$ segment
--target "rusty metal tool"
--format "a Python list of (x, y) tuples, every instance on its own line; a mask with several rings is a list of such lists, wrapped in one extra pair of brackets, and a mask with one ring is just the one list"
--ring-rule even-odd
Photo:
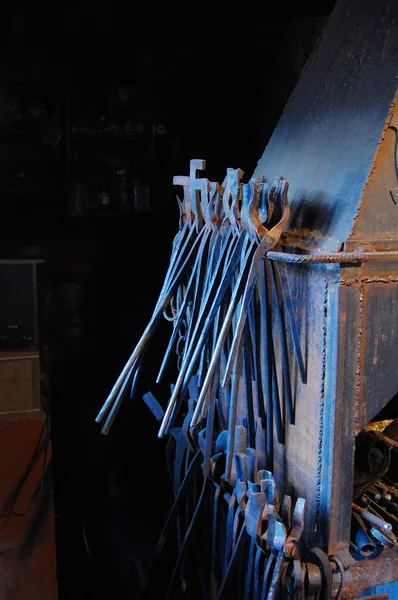
[(259, 544), (256, 548), (256, 554), (254, 562), (253, 573), (253, 600), (260, 600), (261, 590), (261, 577), (265, 571), (265, 567), (264, 560), (266, 556), (265, 551)]
[(352, 503), (353, 510), (360, 514), (363, 519), (377, 526), (386, 531), (391, 531), (392, 527), (391, 523), (385, 521), (365, 508), (361, 507), (355, 503)]
[(192, 262), (194, 257), (195, 251), (200, 242), (201, 232), (196, 238), (188, 254), (179, 269), (176, 273), (167, 290), (162, 293), (156, 306), (151, 319), (132, 354), (126, 364), (113, 387), (96, 419), (99, 424), (105, 419), (108, 412), (114, 403), (119, 404), (120, 400), (117, 403), (116, 398), (126, 376), (130, 373), (131, 369), (138, 358), (146, 348), (154, 333), (161, 319), (162, 315), (175, 291), (179, 284), (180, 279)]
[(243, 186), (247, 191), (248, 214), (250, 215), (250, 220), (247, 227), (251, 229), (255, 228), (257, 236), (261, 240), (253, 257), (248, 278), (246, 284), (240, 313), (225, 372), (223, 385), (227, 384), (232, 370), (232, 365), (236, 357), (236, 350), (239, 342), (239, 338), (242, 334), (247, 315), (248, 308), (256, 282), (258, 275), (259, 267), (268, 251), (277, 243), (290, 215), (289, 205), (287, 199), (288, 184), (285, 180), (281, 179), (278, 183), (276, 196), (278, 204), (281, 209), (281, 216), (279, 221), (270, 229), (265, 228), (261, 223), (258, 217), (258, 207), (260, 196), (260, 191), (259, 186), (253, 183), (247, 184)]
[[(276, 268), (277, 273), (281, 281), (281, 285), (283, 292), (282, 297), (288, 318), (289, 326), (297, 364), (302, 382), (306, 384), (306, 375), (303, 357), (301, 351), (300, 342), (292, 297), (286, 265), (285, 263), (277, 263)], [(261, 224), (263, 225), (271, 221), (273, 214), (275, 203), (275, 186), (269, 189), (268, 184), (262, 182), (261, 178), (251, 179), (254, 184), (262, 183), (261, 188), (258, 210), (258, 216)], [(280, 244), (275, 245), (275, 250), (282, 251)]]
[(260, 268), (258, 283), (258, 290), (260, 306), (260, 324), (258, 354), (258, 361), (263, 367), (259, 369), (258, 374), (261, 379), (261, 385), (266, 421), (266, 459), (268, 468), (272, 468), (273, 460), (273, 418), (272, 387), (272, 367), (271, 362), (273, 358), (271, 351), (272, 338), (271, 333), (271, 307), (267, 292), (267, 281), (265, 269), (265, 263), (263, 263)]
[(249, 554), (246, 566), (245, 565), (246, 570), (246, 574), (244, 588), (244, 600), (250, 600), (252, 584), (254, 564), (255, 549), (256, 547), (254, 541), (250, 540), (249, 550)]
[(210, 600), (216, 599), (217, 591), (217, 578), (216, 574), (217, 552), (217, 540), (219, 536), (218, 525), (219, 502), (221, 493), (220, 487), (217, 487), (214, 494), (213, 509), (212, 536), (211, 563), (210, 579), (209, 592), (209, 596)]
[(276, 278), (275, 266), (272, 262), (269, 266), (269, 270), (274, 301), (273, 303), (276, 307), (276, 313), (278, 325), (278, 329), (280, 334), (281, 356), (281, 363), (283, 382), (284, 403), (286, 408), (288, 423), (294, 424), (293, 404), (291, 387), (289, 362), (286, 332), (284, 320), (283, 316), (281, 291)]
[(200, 495), (196, 503), (195, 509), (188, 527), (186, 531), (184, 539), (181, 545), (175, 565), (171, 575), (166, 595), (166, 599), (170, 598), (170, 595), (173, 589), (173, 585), (175, 580), (176, 575), (181, 565), (187, 546), (190, 536), (201, 507), (205, 494), (206, 488), (209, 482), (208, 478), (206, 476), (203, 481), (202, 488)]
[[(239, 181), (242, 174), (241, 170), (236, 170), (228, 169), (228, 185), (235, 191), (232, 195), (232, 203), (230, 208), (229, 203), (229, 191), (224, 194), (223, 199), (224, 212), (225, 212), (230, 223), (233, 229), (237, 231), (240, 237), (242, 232), (240, 229), (237, 219), (238, 211), (237, 205), (239, 197)], [(234, 277), (229, 275), (224, 270), (224, 277), (228, 276), (230, 280)], [(215, 319), (217, 327), (217, 314)], [(203, 313), (203, 305), (202, 307), (202, 315)]]
[(232, 545), (233, 525), (235, 517), (235, 512), (237, 500), (236, 494), (233, 493), (230, 498), (228, 508), (228, 513), (226, 527), (226, 535), (224, 555), (223, 570), (223, 575), (225, 576), (228, 566)]
[(282, 571), (282, 567), (284, 559), (284, 546), (286, 538), (286, 532), (283, 523), (277, 520), (274, 508), (267, 504), (268, 520), (268, 527), (264, 536), (269, 547), (270, 551), (266, 569), (264, 573), (261, 595), (261, 599), (273, 600), (278, 592)]
[[(212, 357), (195, 411), (192, 425), (195, 425), (196, 419), (198, 419), (201, 413), (203, 403), (209, 390), (214, 373), (217, 367), (220, 355), (229, 330), (234, 312), (246, 281), (247, 274), (246, 269), (242, 269), (239, 274), (232, 295)], [(240, 244), (230, 261), (224, 281), (226, 285), (222, 292), (223, 296), (230, 282), (233, 275), (239, 259), (238, 254), (242, 247)], [(217, 294), (208, 317), (202, 331), (199, 342), (203, 344), (207, 333), (206, 328), (210, 326), (211, 322), (215, 315), (219, 305), (219, 298), (220, 294)], [(250, 242), (246, 251), (245, 255), (249, 261), (255, 250), (254, 243)], [(243, 235), (239, 240), (244, 240)], [(195, 358), (191, 362), (195, 364)]]
[(272, 570), (274, 566), (274, 558), (271, 552), (268, 552), (266, 559), (265, 569), (263, 575), (262, 583), (260, 593), (260, 600), (266, 600), (267, 591), (269, 586), (270, 578), (272, 575)]
[(246, 529), (245, 524), (243, 523), (240, 530), (236, 545), (232, 553), (231, 557), (229, 561), (218, 593), (217, 600), (223, 600), (228, 598), (230, 581), (236, 566), (242, 556), (243, 555), (248, 542), (248, 535)]
[(392, 500), (387, 498), (382, 494), (378, 493), (374, 488), (370, 488), (366, 493), (369, 498), (383, 509), (398, 518), (398, 508), (397, 504), (391, 501)]
[[(279, 391), (278, 379), (276, 369), (276, 362), (274, 346), (272, 324), (270, 323), (269, 332), (269, 357), (271, 373), (271, 378), (272, 386), (271, 390), (272, 408), (277, 439), (278, 443), (283, 444), (284, 442), (284, 432)], [(266, 276), (267, 283), (266, 285), (269, 302), (269, 306), (272, 305), (271, 298), (270, 267), (267, 260), (264, 262), (264, 269)]]
[[(161, 380), (165, 370), (175, 343), (177, 339), (179, 329), (186, 315), (188, 304), (193, 297), (195, 306), (195, 300), (200, 294), (200, 288), (203, 282), (206, 268), (208, 252), (211, 241), (210, 236), (211, 232), (210, 228), (206, 227), (197, 254), (190, 276), (185, 293), (184, 299), (177, 316), (172, 335), (170, 339), (169, 343), (156, 380), (158, 384)], [(195, 320), (196, 316), (196, 310), (194, 307), (191, 319)]]
[(236, 436), (241, 430), (236, 428), (237, 409), (242, 365), (241, 361), (236, 361), (234, 368), (231, 390), (228, 419), (228, 425), (227, 429), (228, 433), (228, 440), (226, 462), (226, 468), (225, 472), (226, 476), (226, 480), (231, 482), (232, 469), (234, 456), (236, 452), (235, 440)]
[[(181, 398), (185, 392), (199, 358), (203, 346), (206, 340), (208, 332), (219, 307), (232, 278), (238, 262), (241, 249), (245, 241), (245, 236), (240, 236), (237, 241), (235, 248), (223, 277), (217, 288), (217, 278), (214, 276), (209, 292), (206, 298), (192, 336), (190, 345), (187, 351), (186, 359), (177, 379), (174, 391), (169, 403), (158, 436), (162, 437), (171, 427), (180, 403)], [(216, 286), (217, 290), (213, 297), (211, 293)], [(216, 274), (221, 275), (222, 268)], [(200, 416), (199, 410), (196, 417)], [(206, 309), (210, 304), (208, 312)]]
[[(221, 324), (224, 322), (227, 309), (228, 300), (222, 303), (219, 308), (214, 319), (214, 324), (211, 333), (212, 337), (202, 351), (202, 360), (205, 355), (209, 357), (206, 363), (206, 369), (214, 353), (221, 328)], [(201, 416), (205, 418), (210, 400), (210, 394), (207, 394), (207, 400), (202, 404)], [(203, 364), (201, 364), (198, 374), (201, 376), (200, 379), (201, 387), (203, 384)], [(224, 264), (224, 276), (225, 274), (225, 268), (227, 267), (231, 252), (230, 252)], [(233, 282), (234, 278), (233, 276), (231, 286), (233, 287), (236, 282)], [(223, 390), (220, 385), (220, 394), (222, 394)], [(242, 252), (243, 256), (246, 253)]]
[(331, 596), (332, 584), (332, 569), (328, 557), (323, 550), (317, 547), (313, 547), (309, 552), (309, 555), (314, 557), (320, 568), (322, 573), (322, 579), (321, 588), (319, 596), (320, 600), (330, 600)]
[(152, 556), (146, 571), (145, 581), (148, 581), (150, 574), (154, 568), (165, 545), (170, 529), (172, 526), (176, 516), (180, 510), (181, 506), (190, 490), (190, 487), (201, 461), (201, 453), (199, 449), (192, 459), (187, 471), (176, 496), (159, 538)]
[(374, 525), (369, 528), (369, 532), (374, 539), (381, 544), (387, 548), (393, 548), (397, 545), (398, 541), (396, 536), (392, 532), (388, 532)]
[[(291, 527), (288, 525), (289, 533), (285, 545), (285, 552), (294, 558), (298, 558), (297, 553), (297, 544), (299, 543), (304, 530), (305, 519), (306, 503), (305, 498), (297, 498), (291, 518)], [(289, 505), (288, 512), (291, 512), (291, 501), (288, 500)], [(289, 499), (289, 496), (285, 496), (285, 499)]]
[(251, 358), (252, 356), (250, 340), (249, 327), (246, 325), (242, 340), (243, 364), (243, 377), (245, 388), (246, 410), (248, 426), (248, 446), (255, 447), (255, 414), (253, 398), (252, 373), (252, 369)]
[[(204, 224), (206, 231), (206, 244), (204, 248), (203, 256), (200, 262), (200, 267), (196, 273), (195, 290), (193, 296), (193, 301), (191, 309), (191, 317), (192, 323), (196, 323), (198, 317), (201, 301), (206, 284), (207, 273), (209, 272), (209, 253), (211, 259), (211, 252), (215, 239), (218, 235), (218, 231), (214, 227), (209, 208), (208, 195), (210, 191), (210, 182), (206, 179), (195, 181), (196, 192), (199, 194), (198, 199), (198, 204), (200, 204), (203, 216)], [(190, 331), (187, 332), (187, 346), (189, 343)]]
[(258, 340), (257, 354), (257, 358), (260, 368), (256, 371), (259, 379), (258, 387), (261, 391), (261, 397), (259, 393), (259, 401), (264, 402), (264, 408), (266, 428), (266, 444), (265, 453), (268, 466), (272, 469), (273, 451), (273, 425), (274, 419), (278, 442), (283, 442), (283, 430), (278, 388), (275, 366), (275, 360), (273, 346), (271, 320), (271, 312), (272, 306), (270, 298), (270, 285), (267, 266), (264, 261), (260, 267), (257, 285), (259, 300), (259, 319), (260, 323)]
[(280, 279), (282, 293), (281, 295), (285, 308), (288, 319), (289, 328), (295, 354), (296, 361), (302, 383), (305, 384), (307, 380), (306, 370), (300, 344), (300, 339), (295, 315), (295, 311), (291, 292), (286, 263), (282, 262), (276, 262), (275, 277), (276, 279)]
[[(205, 330), (201, 332), (199, 340), (196, 346), (192, 343), (190, 350), (188, 353), (185, 371), (181, 369), (180, 375), (176, 385), (177, 390), (179, 391), (179, 386), (183, 387), (183, 392), (180, 394), (184, 393), (192, 375), (196, 364), (200, 355), (200, 353), (205, 343), (208, 330), (211, 325), (211, 318), (218, 308), (213, 304), (211, 316), (207, 315), (206, 309), (202, 309), (202, 313), (206, 318), (204, 329)], [(199, 322), (196, 327), (194, 334), (197, 335)], [(183, 377), (188, 370), (188, 374), (183, 382)], [(191, 364), (189, 363), (189, 359), (191, 359)]]
[(138, 382), (139, 372), (139, 366), (138, 361), (132, 367), (120, 389), (118, 394), (115, 399), (115, 400), (106, 417), (106, 419), (101, 431), (102, 435), (107, 435), (120, 409), (123, 400), (127, 394), (129, 388), (131, 384), (131, 388), (130, 393), (132, 397), (135, 392)]
[[(193, 425), (198, 414), (201, 409), (211, 381), (217, 366), (218, 361), (233, 317), (240, 293), (245, 281), (246, 276), (246, 270), (242, 268), (239, 275), (230, 303), (227, 314), (224, 320), (222, 328), (214, 350), (211, 362), (209, 366), (205, 381), (202, 388), (193, 420)], [(251, 252), (253, 248), (253, 241), (249, 251)]]
[[(229, 236), (241, 236), (242, 231), (236, 218), (238, 211), (237, 205), (239, 197), (238, 187), (240, 178), (242, 177), (243, 173), (240, 169), (236, 170), (228, 169), (227, 184), (224, 180), (224, 186), (226, 183), (226, 188), (222, 200), (225, 215), (223, 225), (221, 231), (227, 230)], [(214, 277), (210, 281), (210, 286), (206, 281), (206, 296), (201, 308), (201, 313), (208, 309), (208, 301), (209, 295), (213, 292), (214, 294)], [(232, 257), (232, 253), (237, 251), (237, 248), (230, 244), (227, 249), (226, 259), (224, 265), (227, 266)], [(231, 187), (235, 190), (232, 196), (232, 203), (229, 207), (229, 197), (231, 194)], [(224, 267), (223, 275), (226, 276), (226, 272)]]
[[(202, 227), (199, 232), (192, 226), (189, 230), (185, 224), (181, 237), (172, 254), (170, 263), (159, 297), (158, 303), (159, 303), (174, 279), (178, 271), (189, 253), (193, 244), (199, 235), (202, 232)], [(187, 232), (185, 236), (183, 231)]]
[[(192, 310), (192, 324), (196, 323), (199, 315), (203, 309), (203, 300), (207, 295), (219, 254), (221, 242), (225, 242), (225, 229), (223, 237), (220, 234), (220, 226), (215, 226), (215, 221), (216, 217), (211, 206), (214, 201), (212, 197), (210, 202), (205, 203), (204, 212), (206, 225), (213, 231), (210, 243), (209, 257), (207, 261), (206, 268), (201, 275), (198, 273), (193, 305)], [(202, 352), (198, 374), (199, 385), (201, 385), (202, 376), (202, 372), (208, 348), (204, 345)], [(188, 332), (184, 355), (185, 357), (190, 341), (192, 330), (192, 326)], [(207, 193), (217, 193), (213, 191), (219, 184), (208, 184)], [(202, 183), (201, 198), (206, 197), (206, 191)]]
[(177, 193), (177, 202), (179, 207), (180, 213), (180, 230), (186, 222), (190, 228), (192, 224), (192, 214), (190, 204), (190, 176), (173, 176), (173, 185), (177, 186), (181, 186), (183, 190), (183, 200), (181, 201)]
[[(207, 290), (209, 280), (214, 270), (214, 266), (216, 263), (220, 253), (221, 246), (229, 241), (223, 233), (223, 231), (219, 232), (219, 228), (215, 226), (210, 240), (206, 267), (202, 276), (199, 273), (194, 276), (204, 279), (203, 287), (200, 293), (197, 282), (195, 285), (195, 292), (194, 296), (195, 300), (195, 306), (199, 306), (197, 299), (201, 297)], [(191, 307), (189, 327), (188, 327), (184, 346), (184, 350), (182, 360), (184, 360), (186, 353), (186, 351), (189, 345), (192, 328), (197, 316), (197, 309)], [(200, 386), (200, 370), (199, 368), (198, 377), (198, 383)], [(202, 358), (203, 360), (204, 353), (202, 353)]]
[[(210, 410), (206, 425), (206, 430), (205, 449), (203, 461), (203, 473), (205, 477), (209, 477), (209, 472), (212, 453), (213, 441), (214, 426), (215, 412), (215, 402), (213, 402)], [(213, 384), (212, 395), (215, 395), (218, 385), (216, 378)]]
[(189, 187), (190, 194), (190, 206), (192, 211), (195, 215), (194, 225), (198, 231), (201, 228), (204, 220), (201, 206), (199, 190), (196, 184), (198, 177), (198, 171), (204, 171), (206, 167), (206, 161), (201, 159), (190, 159), (190, 189)]
[(265, 437), (266, 433), (263, 424), (263, 420), (261, 416), (257, 416), (255, 419), (255, 440), (256, 456), (257, 466), (260, 471), (266, 468), (266, 442)]
[(168, 344), (156, 381), (157, 384), (161, 381), (170, 358), (174, 345), (176, 344), (180, 329), (186, 316), (188, 306), (194, 292), (195, 281), (197, 272), (203, 256), (203, 247), (206, 243), (206, 238), (202, 239), (200, 247), (186, 287), (185, 294), (181, 304), (173, 326), (173, 331)]
[(196, 217), (192, 226), (189, 220), (185, 221), (183, 228), (175, 238), (171, 259), (160, 294), (151, 319), (140, 340), (114, 385), (96, 419), (100, 424), (104, 420), (107, 414), (116, 398), (125, 378), (150, 339), (163, 313), (187, 269), (191, 265), (201, 237), (206, 229), (202, 227), (203, 218), (200, 207), (196, 201), (196, 195), (195, 183), (197, 170), (204, 168), (206, 162), (194, 159), (191, 163), (190, 184), (190, 205), (188, 212), (192, 209)]
[[(254, 587), (255, 554), (257, 546), (261, 544), (262, 532), (262, 517), (265, 504), (265, 494), (260, 491), (254, 491), (254, 489), (249, 487), (248, 494), (248, 500), (245, 511), (246, 526), (247, 532), (250, 537), (250, 545), (249, 556), (247, 566), (247, 574), (245, 582), (245, 599), (249, 599), (251, 594), (252, 587)], [(255, 478), (252, 473), (252, 478), (255, 479)]]

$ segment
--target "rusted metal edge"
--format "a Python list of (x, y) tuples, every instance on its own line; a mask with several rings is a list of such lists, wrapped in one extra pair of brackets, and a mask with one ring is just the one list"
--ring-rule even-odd
[(340, 283), (341, 286), (349, 287), (352, 286), (360, 286), (363, 284), (369, 284), (373, 283), (382, 284), (398, 283), (398, 277), (391, 276), (387, 277), (375, 276), (373, 277), (365, 277), (346, 280), (341, 280)]
[[(348, 550), (337, 552), (335, 556), (339, 558), (344, 566), (345, 570), (344, 575), (344, 586), (341, 597), (344, 599), (355, 599), (364, 590), (368, 588), (387, 584), (398, 580), (398, 545), (394, 548), (386, 549), (375, 559), (369, 560), (357, 561), (350, 555)], [(340, 584), (340, 575), (336, 573), (333, 577), (332, 597), (336, 596), (338, 588)]]

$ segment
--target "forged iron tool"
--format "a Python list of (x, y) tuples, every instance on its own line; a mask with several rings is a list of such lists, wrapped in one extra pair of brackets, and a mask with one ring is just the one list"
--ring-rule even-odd
[(248, 307), (254, 288), (260, 267), (267, 251), (273, 247), (278, 240), (289, 215), (287, 199), (287, 182), (281, 179), (278, 183), (277, 200), (281, 206), (281, 219), (270, 231), (262, 226), (258, 218), (259, 189), (253, 183), (247, 187), (243, 186), (248, 192), (244, 198), (248, 206), (247, 212), (251, 215), (251, 221), (247, 226), (249, 235), (253, 233), (255, 223), (256, 227), (256, 234), (260, 240), (257, 249), (253, 251), (255, 239), (252, 239), (250, 248), (251, 252), (246, 263), (250, 265), (248, 272), (244, 269), (240, 272), (228, 310), (213, 354), (192, 420), (193, 426), (197, 423), (207, 394), (219, 360), (220, 356), (236, 308), (238, 297), (242, 295), (241, 309), (236, 327), (227, 365), (224, 374), (223, 386), (227, 385), (233, 365), (240, 362), (238, 349), (240, 345), (241, 336), (245, 323)]
[[(138, 365), (137, 359), (147, 346), (155, 331), (163, 313), (180, 284), (182, 278), (194, 261), (201, 237), (206, 230), (202, 227), (203, 218), (200, 207), (196, 201), (196, 188), (195, 193), (190, 195), (190, 207), (196, 217), (191, 227), (188, 220), (184, 224), (183, 228), (176, 237), (173, 246), (173, 250), (168, 270), (166, 274), (162, 289), (151, 319), (137, 345), (114, 385), (96, 419), (97, 423), (102, 423), (106, 418), (109, 411), (114, 405), (119, 406), (123, 397), (119, 393), (126, 377), (131, 377), (131, 368), (135, 370)], [(196, 179), (196, 171), (202, 164), (204, 168), (204, 161), (191, 161), (191, 187), (194, 187), (193, 175)]]

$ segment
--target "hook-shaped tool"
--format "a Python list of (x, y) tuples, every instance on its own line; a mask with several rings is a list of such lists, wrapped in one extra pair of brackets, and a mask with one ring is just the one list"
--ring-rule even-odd
[(243, 170), (237, 169), (227, 168), (227, 176), (230, 188), (231, 198), (232, 196), (231, 209), (237, 224), (240, 220), (240, 206), (242, 197), (241, 180), (244, 174)]
[(222, 385), (225, 387), (228, 383), (232, 372), (232, 368), (237, 356), (237, 350), (246, 320), (248, 308), (250, 303), (259, 271), (260, 266), (266, 254), (278, 241), (290, 214), (287, 198), (288, 183), (282, 179), (278, 183), (278, 192), (276, 196), (277, 200), (280, 205), (282, 214), (280, 220), (274, 227), (269, 230), (262, 225), (258, 217), (258, 211), (259, 195), (258, 190), (253, 189), (253, 184), (244, 184), (249, 186), (251, 199), (249, 206), (249, 216), (260, 242), (253, 257), (245, 288), (242, 297), (240, 311), (226, 368)]
[(191, 209), (195, 216), (195, 226), (198, 231), (201, 228), (203, 223), (203, 216), (201, 208), (200, 199), (200, 193), (197, 187), (196, 183), (198, 179), (198, 171), (204, 171), (206, 167), (206, 161), (201, 159), (192, 159), (190, 162), (190, 203)]
[(177, 197), (179, 204), (181, 213), (181, 219), (183, 223), (187, 222), (188, 226), (190, 227), (192, 223), (192, 216), (190, 202), (190, 176), (173, 176), (173, 185), (180, 186), (183, 188), (183, 202)]

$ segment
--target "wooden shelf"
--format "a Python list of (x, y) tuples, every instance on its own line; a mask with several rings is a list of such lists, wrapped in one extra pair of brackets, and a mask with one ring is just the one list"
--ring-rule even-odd
[[(66, 105), (66, 127), (65, 131), (67, 187), (68, 191), (67, 197), (70, 201), (65, 208), (66, 215), (72, 223), (84, 221), (122, 223), (123, 219), (127, 222), (141, 214), (132, 210), (126, 213), (117, 211), (119, 204), (112, 194), (113, 187), (116, 183), (121, 168), (126, 169), (126, 183), (132, 179), (144, 179), (149, 191), (149, 199), (153, 202), (153, 192), (152, 183), (155, 179), (155, 145), (156, 135), (154, 115), (150, 105), (146, 103), (140, 110), (121, 106), (118, 114), (109, 122), (88, 122), (80, 121), (76, 103), (68, 99)], [(96, 199), (92, 197), (93, 185), (101, 184), (100, 176), (105, 184), (111, 187), (112, 206), (108, 206), (110, 212), (102, 212), (101, 207), (87, 207)], [(76, 180), (80, 180), (86, 190), (82, 190), (85, 200), (77, 204), (77, 198), (71, 197)], [(84, 204), (84, 212), (74, 212)]]
[(19, 258), (10, 258), (6, 259), (0, 259), (0, 265), (5, 264), (14, 265), (19, 264), (23, 265), (30, 264), (41, 264), (45, 262), (46, 261), (42, 258), (33, 258), (29, 259)]
[(0, 353), (0, 361), (20, 360), (29, 359), (39, 358), (40, 356), (38, 350), (25, 351), (23, 350), (19, 351), (17, 350), (13, 351), (1, 350)]
[(0, 411), (0, 420), (2, 421), (36, 419), (44, 420), (47, 416), (43, 409), (39, 408), (35, 409), (33, 408), (31, 409), (10, 411)]

